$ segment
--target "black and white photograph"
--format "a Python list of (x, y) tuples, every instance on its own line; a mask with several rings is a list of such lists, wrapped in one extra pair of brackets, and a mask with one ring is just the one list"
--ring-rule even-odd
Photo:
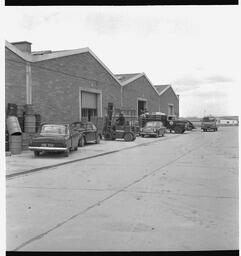
[(239, 251), (239, 125), (240, 103), (240, 29), (241, 19), (239, 6), (151, 6), (4, 6), (1, 11), (1, 21), (3, 30), (1, 34), (2, 51), (1, 58), (1, 130), (2, 198), (3, 252), (144, 252)]

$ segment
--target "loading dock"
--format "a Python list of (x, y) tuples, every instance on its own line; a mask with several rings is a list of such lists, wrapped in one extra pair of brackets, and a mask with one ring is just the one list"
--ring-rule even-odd
[(92, 89), (86, 89), (80, 88), (79, 93), (79, 104), (80, 116), (80, 120), (91, 121), (92, 118), (97, 117), (102, 117), (102, 93), (100, 90)]

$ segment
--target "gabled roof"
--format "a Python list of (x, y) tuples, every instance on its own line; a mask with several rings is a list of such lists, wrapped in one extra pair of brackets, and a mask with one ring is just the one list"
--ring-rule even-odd
[[(167, 89), (171, 87), (178, 100), (178, 98), (171, 86), (172, 85), (158, 85), (154, 86), (146, 75), (145, 73), (120, 74), (118, 74), (114, 75), (104, 63), (87, 47), (86, 48), (82, 48), (71, 50), (53, 51), (49, 50), (45, 51), (38, 51), (30, 53), (24, 52), (20, 50), (16, 47), (7, 41), (5, 41), (5, 45), (9, 50), (13, 52), (25, 61), (34, 63), (37, 62), (59, 58), (74, 55), (85, 53), (89, 53), (111, 76), (119, 85), (124, 86), (138, 79), (143, 76), (148, 80), (149, 84), (155, 91), (159, 96), (164, 93)], [(162, 89), (160, 88), (164, 86), (166, 87), (161, 90)]]
[(161, 94), (165, 91), (170, 87), (172, 86), (168, 84), (166, 85), (154, 85), (154, 86), (158, 92), (160, 94)]
[(154, 85), (154, 86), (156, 89), (160, 97), (165, 91), (167, 91), (170, 87), (171, 89), (178, 100), (179, 100), (179, 97), (178, 97), (170, 84), (165, 84), (167, 85)]
[(63, 57), (80, 54), (84, 53), (88, 53), (94, 57), (99, 63), (114, 79), (119, 85), (123, 85), (121, 83), (108, 68), (89, 48), (88, 47), (84, 48), (77, 49), (71, 50), (55, 51), (51, 52), (47, 51), (48, 52), (40, 54), (35, 55), (35, 54), (23, 52), (13, 45), (7, 41), (5, 41), (5, 46), (10, 50), (20, 57), (26, 61), (31, 62), (37, 62), (58, 58)]
[(134, 73), (130, 74), (115, 74), (115, 76), (120, 82), (125, 83), (130, 81), (128, 80), (137, 79), (136, 77), (139, 77), (141, 73)]
[(115, 75), (120, 81), (122, 78), (122, 86), (124, 86), (138, 79), (143, 76), (144, 77), (146, 78), (149, 83), (150, 86), (154, 89), (157, 94), (158, 94), (158, 92), (144, 72), (143, 73), (139, 73), (125, 74), (121, 74)]

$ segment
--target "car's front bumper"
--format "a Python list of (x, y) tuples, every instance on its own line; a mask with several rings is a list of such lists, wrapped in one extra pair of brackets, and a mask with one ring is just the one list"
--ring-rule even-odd
[(28, 150), (39, 151), (58, 151), (56, 152), (61, 151), (68, 151), (68, 148), (60, 147), (42, 147), (32, 146), (27, 147), (30, 149)]
[(201, 127), (201, 129), (215, 129), (217, 127), (213, 126), (205, 126)]
[(140, 135), (157, 135), (157, 133), (155, 132), (140, 132)]

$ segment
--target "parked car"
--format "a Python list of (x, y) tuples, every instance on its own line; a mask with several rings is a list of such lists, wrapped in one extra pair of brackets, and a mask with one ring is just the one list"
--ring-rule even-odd
[(194, 129), (196, 129), (196, 128), (192, 122), (188, 120), (184, 119), (179, 119), (179, 120), (186, 122), (186, 129), (184, 130), (191, 131)]
[(78, 145), (80, 134), (76, 131), (72, 130), (69, 124), (59, 124), (45, 123), (40, 125), (39, 133), (32, 140), (29, 146), (29, 149), (33, 151), (35, 156), (39, 156), (41, 152), (64, 152), (64, 155), (68, 157), (71, 150), (78, 150)]
[(78, 145), (81, 147), (88, 143), (93, 142), (97, 144), (100, 143), (101, 135), (101, 134), (96, 127), (92, 122), (82, 122), (78, 121), (71, 124), (72, 129), (79, 132), (79, 136), (80, 134)]
[(158, 137), (160, 136), (164, 136), (166, 129), (161, 121), (149, 121), (147, 122), (146, 122), (145, 126), (141, 129), (140, 133), (141, 137), (144, 137), (146, 135)]
[(173, 120), (167, 121), (166, 128), (170, 130), (170, 132), (174, 131), (176, 133), (184, 133), (187, 129), (188, 131), (188, 124), (186, 120), (185, 120), (175, 119), (177, 120)]
[(196, 128), (192, 122), (188, 120), (187, 121), (188, 126), (187, 124), (187, 130), (190, 131), (193, 129), (197, 129)]
[(202, 119), (201, 128), (204, 132), (205, 132), (209, 130), (217, 131), (218, 130), (217, 126), (217, 122), (215, 117), (211, 116), (207, 116), (209, 117), (205, 117)]

